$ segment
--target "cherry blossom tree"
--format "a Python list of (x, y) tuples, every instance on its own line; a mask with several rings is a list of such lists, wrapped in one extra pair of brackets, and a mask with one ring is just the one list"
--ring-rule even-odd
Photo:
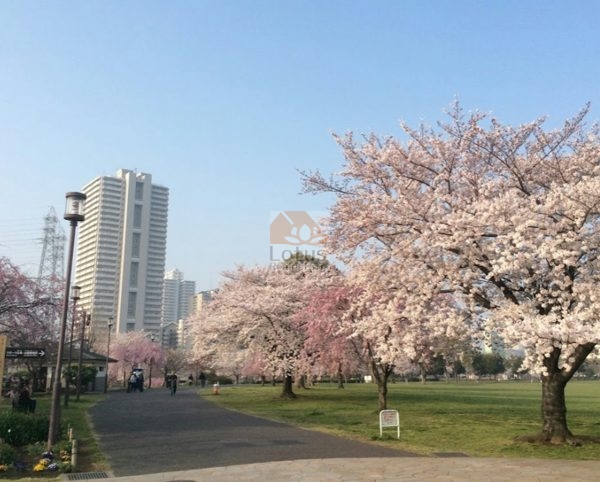
[[(29, 277), (24, 273), (7, 258), (0, 258), (0, 334), (7, 335), (9, 346), (22, 347), (35, 347), (44, 348), (49, 353), (58, 337), (62, 302), (64, 294), (64, 280), (54, 277), (39, 279)], [(24, 359), (15, 361), (26, 368), (32, 381), (34, 389), (40, 387), (38, 377), (42, 359)]]
[(158, 373), (162, 370), (166, 360), (166, 354), (158, 343), (153, 342), (149, 337), (147, 333), (140, 331), (132, 331), (123, 334), (119, 334), (111, 345), (111, 356), (119, 361), (117, 362), (115, 373), (121, 372), (123, 376), (123, 382), (126, 383), (130, 371), (135, 368), (147, 368), (149, 373), (150, 367)]
[[(272, 373), (267, 373), (266, 364), (262, 355), (260, 352), (248, 352), (246, 357), (244, 366), (242, 368), (242, 375), (251, 379), (259, 379), (262, 385), (265, 385), (268, 377), (272, 375)], [(271, 378), (271, 383), (275, 385), (274, 377)]]
[(168, 375), (173, 373), (176, 374), (185, 368), (189, 366), (190, 360), (189, 354), (185, 350), (179, 349), (168, 349), (165, 354), (163, 368), (163, 373), (166, 379)]
[(189, 317), (186, 321), (188, 328), (188, 335), (190, 342), (190, 348), (187, 352), (189, 366), (194, 370), (196, 383), (198, 383), (200, 373), (207, 369), (212, 368), (213, 362), (213, 357), (207, 352), (206, 343), (206, 333), (203, 326), (204, 325), (201, 313)]
[(302, 264), (298, 269), (288, 269), (284, 266), (272, 267), (239, 267), (234, 271), (224, 273), (225, 281), (220, 287), (218, 294), (208, 307), (204, 315), (203, 332), (204, 342), (198, 348), (208, 351), (207, 347), (226, 356), (233, 350), (250, 353), (259, 353), (266, 364), (266, 371), (280, 374), (284, 381), (281, 396), (287, 398), (295, 398), (292, 383), (293, 375), (303, 346), (304, 336), (294, 317), (308, 302), (307, 295), (326, 275), (326, 271)]
[[(397, 370), (406, 371), (415, 366), (423, 368), (435, 354), (443, 354), (448, 339), (471, 339), (477, 331), (477, 323), (467, 322), (465, 313), (447, 295), (426, 291), (420, 294), (411, 280), (417, 280), (421, 277), (409, 266), (397, 266), (394, 260), (382, 261), (375, 257), (375, 261), (356, 263), (348, 279), (356, 294), (344, 319), (346, 329), (352, 333), (352, 337), (362, 340), (364, 355), (377, 386), (379, 410), (387, 409), (388, 379)], [(412, 276), (407, 275), (412, 270)]]
[(238, 384), (243, 373), (244, 373), (248, 356), (248, 351), (235, 348), (228, 350), (223, 350), (221, 354), (219, 371), (227, 376), (232, 377), (234, 383)]
[(324, 289), (316, 290), (311, 296), (311, 302), (295, 316), (304, 324), (305, 341), (302, 352), (304, 357), (320, 368), (323, 373), (336, 376), (338, 381), (338, 387), (343, 388), (344, 378), (366, 366), (362, 357), (363, 351), (363, 342), (355, 337), (351, 337), (351, 332), (343, 321), (354, 293), (344, 284), (341, 275), (331, 279), (332, 285)]
[[(352, 264), (369, 263), (390, 269), (396, 282), (412, 287), (407, 292), (410, 312), (417, 307), (412, 300), (421, 298), (432, 301), (440, 294), (451, 294), (457, 307), (469, 311), (469, 320), (478, 320), (503, 337), (507, 346), (519, 345), (526, 351), (524, 365), (540, 372), (542, 383), (542, 440), (560, 442), (573, 438), (566, 417), (565, 386), (579, 367), (595, 349), (600, 337), (600, 298), (596, 292), (600, 277), (600, 222), (600, 146), (597, 127), (585, 126), (586, 109), (556, 130), (544, 129), (544, 118), (516, 127), (506, 126), (484, 114), (476, 112), (466, 115), (457, 103), (449, 110), (449, 120), (434, 129), (424, 126), (415, 130), (403, 124), (406, 141), (372, 135), (357, 143), (351, 134), (337, 138), (347, 160), (339, 176), (327, 179), (319, 173), (304, 173), (306, 191), (335, 193), (329, 228), (328, 247), (338, 256)], [(440, 321), (417, 312), (409, 317), (429, 326)], [(376, 319), (365, 331), (382, 329)]]
[[(323, 299), (329, 289), (340, 284), (342, 280), (339, 270), (326, 259), (298, 251), (283, 261), (279, 267), (287, 271), (296, 272), (306, 270), (317, 272), (325, 275), (319, 277), (320, 281), (317, 285), (300, 287), (305, 290), (302, 295), (305, 300), (304, 307), (292, 316), (292, 321), (305, 339), (295, 366), (295, 384), (297, 388), (306, 388), (307, 380), (311, 381), (317, 373), (322, 373), (324, 369), (329, 372), (324, 353), (327, 349), (324, 345), (329, 341), (334, 345), (333, 330), (324, 330), (324, 324), (319, 324), (319, 317), (311, 307), (316, 308), (319, 303), (319, 299)], [(342, 365), (337, 363), (336, 374), (342, 371)], [(323, 335), (331, 335), (326, 340), (320, 337)], [(325, 304), (321, 307), (326, 309), (329, 305)], [(342, 379), (338, 377), (338, 383), (342, 383)]]
[(221, 332), (220, 325), (214, 321), (218, 320), (210, 315), (210, 310), (204, 308), (202, 311), (193, 315), (188, 318), (188, 332), (191, 343), (191, 349), (190, 358), (199, 368), (212, 370), (216, 370), (219, 366), (219, 349)]
[(34, 278), (30, 278), (6, 258), (0, 258), (0, 334), (8, 335), (10, 342), (16, 346), (41, 346), (46, 347), (58, 338), (58, 321), (60, 317), (64, 285), (61, 280), (53, 278), (42, 282)]

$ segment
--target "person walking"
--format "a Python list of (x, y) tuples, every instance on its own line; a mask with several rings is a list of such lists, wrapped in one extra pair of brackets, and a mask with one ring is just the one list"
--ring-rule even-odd
[(128, 382), (127, 393), (134, 392), (137, 386), (137, 383), (138, 379), (136, 373), (132, 371), (132, 372), (129, 378)]
[(12, 388), (9, 395), (11, 401), (12, 409), (15, 410), (19, 409), (20, 405), (20, 392), (16, 387), (12, 387)]
[(21, 389), (20, 391), (18, 405), (21, 410), (26, 412), (30, 412), (31, 410), (31, 402), (30, 393), (28, 388), (25, 384)]
[(171, 396), (173, 396), (176, 394), (177, 388), (177, 376), (174, 372), (171, 376), (170, 383)]

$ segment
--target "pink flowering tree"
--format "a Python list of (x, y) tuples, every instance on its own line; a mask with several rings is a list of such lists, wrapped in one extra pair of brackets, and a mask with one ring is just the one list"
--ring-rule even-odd
[[(476, 332), (476, 324), (466, 322), (465, 315), (447, 296), (427, 291), (419, 294), (405, 276), (415, 267), (402, 267), (404, 276), (399, 276), (401, 268), (391, 261), (382, 262), (377, 258), (369, 262), (355, 263), (348, 280), (356, 293), (343, 320), (346, 328), (350, 332), (352, 337), (362, 342), (364, 357), (367, 362), (378, 389), (378, 409), (382, 410), (387, 409), (388, 380), (395, 371), (406, 371), (413, 367), (424, 369), (434, 355), (443, 353), (445, 340), (460, 338), (469, 340)], [(420, 278), (413, 272), (414, 279)]]
[(0, 258), (0, 334), (7, 335), (10, 343), (16, 346), (42, 346), (46, 347), (49, 343), (57, 340), (59, 331), (58, 321), (62, 312), (62, 307), (64, 284), (61, 279), (49, 279), (41, 281), (28, 276), (6, 258)]
[(180, 372), (189, 367), (191, 363), (190, 354), (186, 350), (178, 349), (169, 349), (164, 352), (164, 356), (162, 366), (162, 372), (165, 378), (170, 374), (179, 374), (181, 376)]
[[(563, 442), (573, 438), (567, 424), (565, 386), (584, 361), (595, 350), (600, 338), (600, 298), (596, 292), (600, 278), (600, 222), (600, 145), (597, 128), (584, 125), (587, 109), (555, 130), (544, 129), (543, 119), (516, 127), (505, 126), (481, 113), (464, 114), (457, 103), (449, 112), (449, 120), (434, 129), (423, 126), (416, 130), (404, 125), (405, 141), (371, 135), (358, 144), (351, 135), (337, 139), (342, 148), (346, 162), (338, 178), (327, 179), (318, 173), (304, 173), (307, 191), (333, 193), (337, 197), (331, 213), (328, 243), (334, 253), (351, 263), (365, 261), (389, 269), (397, 283), (405, 284), (407, 297), (432, 301), (440, 294), (452, 295), (457, 306), (469, 312), (469, 321), (478, 320), (504, 339), (507, 346), (519, 346), (526, 352), (524, 365), (540, 373), (542, 384), (542, 418), (541, 441)], [(429, 327), (440, 320), (411, 312), (409, 318)], [(381, 324), (374, 320), (364, 332), (381, 330)]]
[(302, 352), (303, 358), (307, 360), (323, 374), (336, 376), (339, 388), (343, 388), (344, 377), (356, 372), (365, 367), (362, 341), (356, 337), (351, 337), (351, 332), (343, 320), (350, 306), (353, 295), (352, 291), (344, 284), (341, 276), (331, 277), (331, 285), (314, 291), (310, 296), (311, 300), (296, 316), (296, 320), (303, 325), (305, 340)]
[[(217, 319), (211, 316), (209, 309), (205, 308), (200, 312), (189, 317), (187, 321), (188, 325), (188, 334), (191, 344), (190, 357), (193, 361), (198, 366), (198, 370), (205, 370), (218, 371), (220, 368), (220, 356), (219, 347), (221, 343), (221, 329)], [(222, 335), (227, 336), (226, 332)]]
[[(0, 258), (0, 335), (7, 335), (8, 345), (14, 347), (37, 347), (46, 349), (47, 354), (52, 348), (58, 339), (64, 292), (64, 280), (56, 278), (49, 278), (41, 280), (29, 277), (6, 258)], [(41, 359), (22, 359), (17, 362), (26, 368), (29, 373), (35, 389), (38, 388), (38, 377)]]
[(267, 363), (265, 362), (264, 358), (260, 352), (248, 352), (241, 372), (244, 377), (253, 380), (259, 380), (263, 386), (266, 384), (268, 378), (271, 378), (271, 383), (275, 385), (275, 379), (272, 373), (269, 372)]
[(117, 335), (114, 343), (111, 343), (111, 351), (110, 356), (118, 360), (116, 367), (116, 373), (122, 373), (123, 384), (127, 382), (128, 376), (132, 369), (137, 368), (141, 368), (145, 369), (145, 377), (149, 383), (150, 369), (151, 367), (154, 374), (159, 374), (165, 365), (166, 355), (159, 343), (153, 342), (146, 332), (139, 331), (133, 331)]
[(203, 341), (197, 348), (209, 353), (218, 353), (220, 358), (229, 357), (232, 352), (252, 354), (259, 353), (266, 366), (264, 371), (281, 375), (284, 381), (281, 396), (287, 398), (294, 398), (292, 379), (300, 357), (304, 341), (304, 334), (294, 317), (308, 302), (307, 296), (326, 274), (324, 270), (303, 265), (300, 269), (289, 269), (281, 267), (255, 267), (251, 268), (239, 267), (234, 271), (224, 273), (225, 281), (220, 287), (219, 292), (204, 314)]
[(245, 368), (249, 354), (248, 347), (238, 343), (237, 334), (223, 329), (220, 316), (213, 316), (211, 309), (205, 309), (187, 319), (188, 333), (191, 343), (191, 348), (189, 352), (189, 358), (195, 362), (199, 372), (201, 368), (222, 375), (230, 377), (237, 383), (242, 375), (247, 375)]

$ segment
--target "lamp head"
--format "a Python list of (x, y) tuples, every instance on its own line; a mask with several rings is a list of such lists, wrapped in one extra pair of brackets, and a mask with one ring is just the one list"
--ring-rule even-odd
[(67, 192), (66, 195), (66, 204), (65, 208), (64, 219), (71, 221), (79, 222), (85, 220), (84, 211), (85, 201), (87, 197), (86, 194), (77, 192)]
[(71, 298), (74, 300), (79, 300), (80, 298), (80, 287), (76, 285), (75, 285), (71, 287)]

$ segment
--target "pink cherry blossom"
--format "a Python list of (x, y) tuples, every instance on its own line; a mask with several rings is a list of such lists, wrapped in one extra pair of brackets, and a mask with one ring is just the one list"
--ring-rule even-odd
[(371, 347), (380, 357), (381, 363), (395, 363), (399, 357), (418, 357), (426, 346), (442, 350), (446, 340), (475, 336), (480, 328), (503, 338), (505, 346), (525, 350), (525, 365), (540, 375), (542, 382), (542, 439), (562, 441), (572, 436), (566, 422), (565, 385), (600, 341), (600, 303), (596, 292), (600, 278), (600, 146), (597, 127), (587, 128), (584, 121), (588, 108), (555, 130), (544, 129), (544, 119), (514, 127), (502, 125), (498, 120), (478, 112), (465, 115), (457, 103), (448, 112), (449, 120), (435, 129), (423, 126), (415, 130), (403, 124), (404, 140), (367, 136), (358, 144), (352, 134), (337, 138), (346, 159), (341, 172), (329, 180), (317, 172), (303, 174), (307, 193), (333, 193), (335, 200), (328, 223), (327, 248), (347, 265), (351, 278), (365, 291), (354, 304), (355, 334), (371, 337)]

